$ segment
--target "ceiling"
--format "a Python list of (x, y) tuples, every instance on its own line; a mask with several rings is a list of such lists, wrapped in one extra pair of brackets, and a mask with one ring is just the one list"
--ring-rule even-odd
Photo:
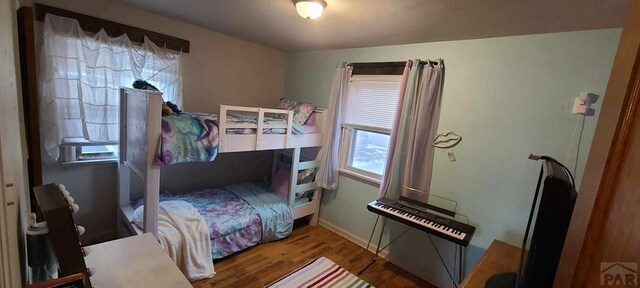
[(328, 5), (323, 15), (318, 20), (306, 20), (297, 15), (292, 0), (112, 0), (137, 8), (243, 39), (285, 51), (294, 51), (347, 48), (493, 37), (621, 27), (629, 0), (325, 0)]

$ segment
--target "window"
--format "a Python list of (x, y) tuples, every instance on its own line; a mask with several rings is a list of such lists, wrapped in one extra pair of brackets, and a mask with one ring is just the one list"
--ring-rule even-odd
[(118, 145), (87, 145), (85, 146), (80, 146), (77, 152), (77, 159), (84, 160), (111, 159), (117, 157)]
[(81, 162), (112, 161), (117, 160), (119, 154), (118, 153), (119, 148), (117, 143), (66, 143), (62, 145), (64, 152), (64, 163)]
[(384, 171), (386, 155), (390, 136), (386, 133), (375, 132), (357, 129), (353, 129), (353, 135), (351, 138), (351, 147), (352, 151), (348, 160), (347, 166), (379, 175), (382, 175)]
[(51, 163), (58, 161), (61, 151), (65, 162), (91, 161), (116, 158), (119, 133), (119, 87), (130, 87), (135, 79), (143, 79), (155, 86), (163, 93), (164, 100), (180, 105), (181, 93), (180, 55), (159, 47), (147, 39), (134, 45), (126, 35), (112, 38), (103, 30), (95, 34), (85, 33), (76, 20), (47, 14), (44, 22), (42, 48), (43, 54), (40, 62), (41, 80), (40, 99), (40, 128), (42, 145), (45, 151), (42, 159)]
[(341, 172), (375, 182), (379, 181), (384, 172), (391, 130), (394, 119), (399, 96), (401, 76), (387, 75), (353, 75), (345, 101), (343, 132), (341, 148)]

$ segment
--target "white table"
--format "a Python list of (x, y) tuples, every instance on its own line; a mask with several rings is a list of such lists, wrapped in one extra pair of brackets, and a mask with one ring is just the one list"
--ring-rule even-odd
[(183, 287), (188, 288), (192, 286), (176, 265), (164, 251), (153, 235), (148, 233), (146, 234), (129, 237), (89, 246), (84, 249), (88, 249), (88, 254), (85, 259), (86, 264), (89, 269), (93, 268), (95, 272), (90, 278), (93, 286), (97, 288), (138, 287), (167, 287), (178, 288)]

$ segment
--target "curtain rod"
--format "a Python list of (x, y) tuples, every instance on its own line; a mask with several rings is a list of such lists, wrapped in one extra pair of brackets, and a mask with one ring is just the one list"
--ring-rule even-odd
[(84, 31), (95, 33), (102, 29), (111, 37), (117, 37), (126, 33), (131, 41), (143, 44), (145, 35), (151, 41), (155, 43), (157, 46), (179, 52), (190, 53), (190, 41), (156, 32), (135, 27), (75, 12), (38, 3), (35, 3), (35, 15), (37, 21), (44, 21), (46, 13), (48, 13), (59, 16), (76, 19)]
[[(397, 61), (395, 62), (347, 62), (346, 61), (345, 66), (349, 66), (353, 67), (357, 66), (362, 67), (403, 67), (407, 64), (404, 62)], [(430, 60), (423, 61), (421, 60), (418, 65), (424, 65), (430, 63), (436, 65), (440, 64), (439, 63), (438, 61)]]
[(397, 61), (399, 62), (357, 62), (359, 63), (352, 62), (348, 62), (344, 65), (348, 66), (373, 67), (404, 67), (406, 63), (407, 62), (401, 62)]

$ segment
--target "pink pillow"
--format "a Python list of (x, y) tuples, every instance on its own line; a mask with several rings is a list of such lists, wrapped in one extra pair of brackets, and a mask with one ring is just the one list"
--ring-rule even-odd
[(320, 133), (320, 129), (319, 126), (315, 125), (311, 125), (305, 124), (302, 127), (302, 134), (309, 134)]
[(290, 187), (290, 169), (284, 168), (280, 168), (275, 175), (273, 181), (272, 180), (271, 190), (282, 196), (286, 198), (288, 194)]
[(316, 116), (316, 112), (313, 112), (307, 120), (308, 121), (303, 124), (307, 125), (316, 125), (317, 118)]
[[(275, 175), (270, 188), (272, 191), (277, 193), (277, 194), (287, 198), (290, 188), (290, 179), (291, 171), (290, 167), (282, 167), (278, 169)], [(312, 181), (315, 176), (315, 168), (303, 170), (298, 172), (298, 183), (308, 183)], [(301, 195), (296, 194), (296, 197), (301, 197)]]

